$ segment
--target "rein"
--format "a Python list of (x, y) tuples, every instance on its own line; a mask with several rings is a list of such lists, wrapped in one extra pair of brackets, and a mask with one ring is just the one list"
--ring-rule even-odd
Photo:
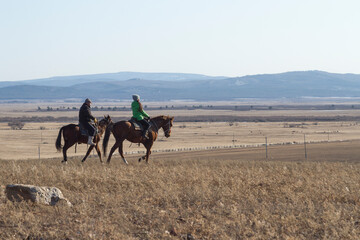
[(167, 130), (163, 132), (165, 132), (165, 134), (166, 134), (170, 132), (170, 126), (171, 120), (169, 119), (167, 124), (164, 126), (169, 126)]
[[(164, 129), (165, 134), (169, 133), (170, 131), (170, 120), (169, 118), (167, 125), (166, 123), (164, 126), (161, 127), (168, 126), (169, 126), (169, 128), (165, 131)], [(156, 121), (152, 120), (150, 120), (156, 128), (155, 132), (156, 130), (157, 134), (159, 129), (160, 129), (156, 123)]]
[(106, 122), (104, 127), (100, 126), (100, 122), (105, 120), (103, 119), (94, 124), (96, 128), (97, 133), (96, 134), (104, 133), (105, 130), (108, 124), (109, 125), (111, 122), (111, 120), (107, 125)]
[(150, 119), (151, 124), (152, 122), (153, 124), (156, 128), (155, 132), (159, 133), (158, 132), (159, 128), (156, 123), (155, 121), (151, 120)]

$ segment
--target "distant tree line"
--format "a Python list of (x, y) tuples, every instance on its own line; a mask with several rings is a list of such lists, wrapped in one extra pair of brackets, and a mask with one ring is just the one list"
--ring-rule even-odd
[[(42, 107), (38, 106), (37, 111), (77, 111), (81, 108), (73, 107), (51, 107), (49, 106), (41, 108)], [(119, 111), (130, 110), (130, 108), (122, 107), (105, 107), (101, 106), (101, 107), (96, 106), (91, 108), (93, 112), (94, 111)]]
[[(185, 105), (179, 106), (169, 105), (150, 107), (144, 104), (144, 109), (151, 110), (162, 110), (166, 109), (181, 110), (191, 110), (202, 109), (221, 110), (244, 111), (263, 110), (337, 110), (356, 109), (360, 109), (360, 105), (348, 104), (342, 104), (334, 105), (336, 104), (324, 105), (272, 105), (274, 106), (268, 105), (221, 105), (223, 106), (205, 105), (200, 104), (198, 105)], [(112, 107), (100, 106), (96, 106), (91, 108), (93, 112), (94, 111), (130, 111), (132, 107), (128, 106), (116, 106)], [(63, 106), (59, 107), (50, 107), (52, 106), (42, 107), (38, 106), (36, 111), (78, 111), (80, 107), (67, 107)]]
[[(311, 122), (344, 121), (355, 121), (360, 122), (360, 116), (299, 116), (239, 116), (223, 115), (225, 116), (217, 115), (203, 115), (199, 116), (175, 116), (175, 121), (179, 123), (180, 122), (233, 122), (231, 123), (240, 122)], [(21, 126), (11, 123), (14, 122), (19, 122), (23, 123), (30, 122), (59, 122), (78, 123), (78, 117), (55, 117), (49, 116), (41, 117), (35, 116), (37, 117), (0, 117), (0, 122), (7, 122), (12, 124), (16, 129), (21, 129), (15, 126)], [(112, 117), (113, 123), (121, 120), (128, 120), (131, 116), (127, 117)]]

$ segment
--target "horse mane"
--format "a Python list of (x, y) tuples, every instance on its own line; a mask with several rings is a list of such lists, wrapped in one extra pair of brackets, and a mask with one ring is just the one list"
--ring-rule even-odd
[(170, 118), (169, 114), (168, 116), (163, 115), (159, 115), (159, 116), (154, 117), (151, 119), (160, 119), (167, 120), (165, 119)]

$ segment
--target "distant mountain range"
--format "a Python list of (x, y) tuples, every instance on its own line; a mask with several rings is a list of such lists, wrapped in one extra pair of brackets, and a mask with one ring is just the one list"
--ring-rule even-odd
[(119, 72), (117, 73), (107, 73), (86, 75), (66, 76), (62, 76), (40, 79), (29, 80), (21, 81), (8, 81), (0, 82), (0, 87), (12, 86), (17, 85), (28, 85), (45, 86), (49, 86), (68, 87), (77, 84), (99, 82), (113, 82), (124, 81), (133, 79), (154, 80), (167, 81), (200, 80), (219, 79), (223, 79), (227, 77), (213, 77), (199, 74), (177, 73), (153, 73), (131, 72)]
[(35, 99), (50, 100), (76, 98), (107, 99), (131, 99), (131, 94), (138, 93), (144, 100), (151, 101), (184, 100), (213, 101), (226, 101), (244, 98), (276, 98), (333, 97), (360, 97), (360, 74), (341, 74), (318, 71), (304, 71), (302, 72), (289, 72), (277, 74), (270, 74), (252, 75), (234, 78), (222, 77), (214, 77), (197, 74), (171, 73), (146, 73), (126, 72), (88, 75), (59, 77), (11, 82), (0, 82), (0, 99), (4, 100), (19, 99)]

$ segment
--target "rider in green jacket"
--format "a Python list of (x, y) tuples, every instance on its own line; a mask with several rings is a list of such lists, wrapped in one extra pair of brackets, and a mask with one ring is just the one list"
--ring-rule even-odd
[(141, 135), (145, 138), (149, 138), (147, 136), (147, 133), (150, 127), (149, 121), (150, 119), (149, 115), (145, 112), (140, 101), (140, 96), (135, 94), (133, 95), (132, 96), (133, 100), (134, 100), (131, 105), (133, 114), (133, 118), (134, 118), (141, 123), (144, 127), (143, 135)]

